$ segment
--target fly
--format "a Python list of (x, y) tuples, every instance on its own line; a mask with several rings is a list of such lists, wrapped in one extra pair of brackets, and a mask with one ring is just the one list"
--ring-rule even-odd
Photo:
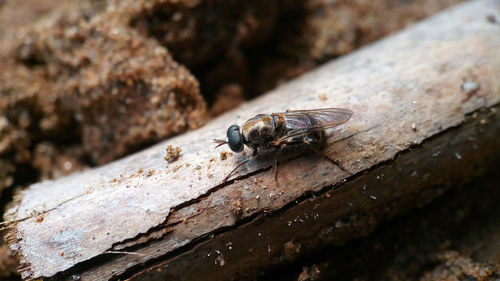
[[(245, 145), (253, 150), (253, 156), (245, 160), (238, 164), (229, 174), (224, 180), (225, 183), (229, 178), (239, 167), (257, 156), (259, 150), (276, 150), (281, 151), (284, 147), (301, 144), (306, 144), (309, 149), (322, 156), (345, 171), (335, 160), (331, 159), (323, 153), (317, 148), (325, 144), (326, 138), (325, 130), (336, 127), (348, 121), (354, 113), (350, 110), (341, 108), (323, 108), (325, 109), (298, 110), (267, 114), (260, 114), (246, 121), (241, 128), (237, 125), (230, 126), (227, 131), (227, 140), (213, 140), (218, 144), (216, 148), (227, 143), (233, 152), (242, 152)], [(275, 179), (277, 182), (277, 157), (275, 157)]]

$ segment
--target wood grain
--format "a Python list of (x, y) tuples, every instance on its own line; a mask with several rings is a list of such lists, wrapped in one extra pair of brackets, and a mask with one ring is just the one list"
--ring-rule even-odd
[[(494, 114), (500, 98), (500, 23), (488, 20), (492, 14), (500, 18), (500, 2), (495, 0), (467, 2), (349, 55), (329, 63), (245, 105), (214, 120), (203, 128), (173, 138), (113, 163), (56, 180), (34, 184), (20, 194), (16, 207), (7, 211), (6, 220), (17, 221), (9, 239), (10, 246), (19, 255), (24, 278), (52, 277), (71, 278), (74, 273), (83, 280), (103, 280), (132, 277), (137, 280), (163, 278), (191, 280), (201, 276), (215, 280), (246, 275), (288, 258), (282, 246), (288, 241), (308, 250), (327, 243), (347, 241), (355, 231), (360, 236), (369, 233), (378, 221), (422, 204), (441, 194), (432, 188), (429, 197), (425, 196), (429, 186), (444, 185), (465, 180), (463, 176), (481, 171), (470, 166), (488, 163), (483, 159), (498, 152), (498, 114)], [(314, 155), (304, 153), (280, 165), (278, 186), (274, 181), (271, 159), (250, 161), (227, 183), (220, 182), (245, 155), (234, 154), (222, 161), (220, 152), (229, 148), (214, 149), (212, 139), (224, 137), (228, 125), (240, 124), (256, 114), (283, 111), (287, 109), (309, 109), (341, 106), (355, 111), (352, 119), (332, 132), (325, 153), (343, 166), (347, 172)], [(182, 149), (179, 159), (170, 163), (164, 159), (168, 145)], [(480, 149), (472, 150), (469, 137), (476, 139)], [(475, 113), (480, 117), (464, 123), (465, 118)], [(462, 171), (461, 177), (453, 176), (452, 169)], [(400, 168), (404, 176), (397, 176)], [(412, 176), (419, 180), (410, 182)]]

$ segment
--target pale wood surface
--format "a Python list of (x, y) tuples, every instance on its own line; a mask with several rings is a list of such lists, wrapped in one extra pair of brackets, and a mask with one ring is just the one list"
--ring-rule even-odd
[[(11, 237), (11, 248), (18, 250), (25, 278), (49, 277), (72, 268), (85, 280), (105, 280), (123, 273), (131, 274), (145, 262), (157, 263), (187, 254), (212, 257), (206, 259), (187, 257), (177, 260), (177, 274), (183, 270), (189, 280), (186, 263), (202, 269), (203, 262), (218, 263), (204, 243), (215, 232), (217, 244), (245, 227), (253, 227), (257, 216), (287, 207), (305, 194), (328, 189), (352, 175), (356, 175), (388, 160), (435, 135), (462, 123), (467, 114), (498, 104), (500, 97), (500, 23), (487, 20), (490, 14), (500, 20), (500, 0), (484, 0), (465, 3), (415, 25), (404, 31), (323, 66), (247, 104), (214, 120), (202, 128), (165, 141), (146, 150), (105, 166), (55, 180), (32, 185), (20, 195), (18, 205), (6, 214), (6, 220), (19, 220)], [(349, 174), (316, 156), (307, 154), (279, 166), (279, 186), (275, 186), (271, 160), (249, 162), (236, 174), (237, 180), (222, 184), (221, 180), (246, 156), (234, 154), (226, 160), (221, 160), (219, 152), (229, 148), (214, 149), (213, 138), (223, 138), (228, 125), (241, 123), (258, 113), (280, 112), (289, 109), (307, 109), (343, 106), (355, 112), (351, 120), (334, 131), (325, 152), (348, 170)], [(341, 189), (350, 194), (342, 198), (322, 196), (322, 200), (334, 200), (332, 204), (352, 202), (361, 210), (365, 201), (388, 202), (403, 194), (387, 191), (385, 201), (368, 198), (358, 191), (349, 193), (347, 187)], [(167, 145), (182, 148), (181, 158), (170, 164), (163, 159)], [(286, 239), (285, 224), (279, 222), (276, 235)], [(327, 221), (322, 221), (324, 227), (345, 213), (339, 212)], [(119, 250), (135, 253), (123, 255), (106, 253)], [(241, 204), (243, 213), (235, 212), (233, 204)], [(255, 238), (261, 237), (253, 230), (245, 233)], [(269, 246), (270, 253), (275, 255), (280, 249)], [(230, 274), (231, 268), (227, 259), (224, 269)], [(252, 256), (252, 251), (244, 251), (241, 255)], [(237, 264), (241, 270), (247, 270), (242, 262)], [(274, 219), (277, 224), (281, 217), (275, 214)], [(269, 264), (277, 262), (271, 257)]]

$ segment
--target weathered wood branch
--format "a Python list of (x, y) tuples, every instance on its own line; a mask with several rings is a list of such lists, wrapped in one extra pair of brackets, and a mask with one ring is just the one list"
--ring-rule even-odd
[[(198, 278), (218, 280), (249, 274), (285, 259), (292, 259), (298, 251), (309, 251), (327, 243), (340, 243), (370, 232), (378, 221), (422, 205), (451, 187), (481, 173), (498, 158), (500, 121), (494, 107), (500, 102), (500, 24), (490, 20), (492, 14), (500, 19), (500, 3), (495, 0), (468, 2), (444, 12), (402, 32), (328, 64), (249, 103), (213, 121), (203, 128), (166, 141), (141, 152), (105, 166), (55, 180), (32, 185), (20, 195), (18, 205), (7, 213), (7, 220), (17, 221), (8, 241), (19, 255), (24, 278), (55, 277), (69, 278), (76, 273), (82, 280), (102, 280), (131, 277), (135, 280), (154, 280), (170, 278), (189, 280)], [(251, 160), (236, 175), (236, 179), (225, 183), (220, 182), (244, 156), (235, 154), (223, 161), (211, 139), (224, 137), (226, 128), (233, 123), (240, 124), (257, 113), (276, 112), (288, 109), (307, 109), (343, 106), (356, 112), (351, 121), (338, 128), (329, 140), (325, 153), (340, 163), (349, 173), (314, 155), (304, 154), (279, 165), (279, 186), (275, 185), (271, 160)], [(163, 158), (168, 144), (183, 149), (179, 159), (170, 163)]]

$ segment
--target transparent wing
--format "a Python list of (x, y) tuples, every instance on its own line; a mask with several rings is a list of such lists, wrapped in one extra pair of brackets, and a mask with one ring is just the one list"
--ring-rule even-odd
[(325, 109), (299, 110), (289, 111), (282, 113), (277, 113), (277, 115), (281, 115), (284, 119), (286, 129), (284, 133), (275, 140), (276, 143), (280, 143), (291, 138), (335, 127), (348, 121), (354, 113), (350, 110), (341, 108), (323, 108)]

